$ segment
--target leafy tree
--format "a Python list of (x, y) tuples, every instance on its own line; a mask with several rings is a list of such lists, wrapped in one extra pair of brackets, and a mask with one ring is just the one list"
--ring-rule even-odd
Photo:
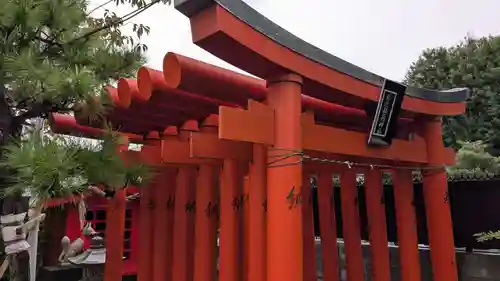
[(481, 173), (494, 175), (500, 173), (500, 157), (496, 157), (491, 155), (487, 150), (487, 145), (480, 141), (476, 141), (474, 142), (459, 142), (461, 148), (457, 151), (456, 158), (456, 165), (448, 169), (448, 173), (453, 176), (453, 175), (468, 174), (477, 174)]
[[(137, 15), (159, 3), (168, 4), (171, 0), (113, 0), (102, 3), (96, 9), (103, 8), (109, 4), (127, 4), (133, 7), (133, 12), (120, 16), (107, 10), (102, 18), (94, 17), (88, 0), (3, 0), (0, 12), (0, 145), (2, 149), (0, 157), (0, 182), (3, 188), (3, 211), (9, 213), (6, 207), (19, 202), (19, 194), (27, 189), (37, 197), (37, 207), (43, 206), (43, 201), (81, 192), (90, 185), (98, 184), (112, 190), (123, 188), (127, 183), (138, 182), (146, 173), (142, 166), (124, 166), (116, 153), (118, 138), (111, 133), (99, 146), (91, 146), (63, 138), (41, 136), (37, 130), (29, 130), (23, 133), (23, 129), (32, 126), (34, 118), (46, 118), (52, 113), (68, 113), (78, 109), (78, 105), (85, 103), (91, 116), (102, 119), (106, 110), (110, 108), (103, 86), (113, 83), (120, 77), (133, 75), (137, 69), (145, 60), (143, 55), (147, 47), (137, 42), (142, 35), (149, 33), (149, 27), (134, 23), (135, 36), (127, 36), (121, 32), (120, 27)], [(10, 256), (11, 280), (28, 281), (27, 264), (22, 264), (26, 253)]]
[(500, 143), (500, 110), (499, 106), (500, 80), (500, 37), (491, 37), (476, 38), (467, 37), (457, 45), (449, 48), (442, 47), (424, 50), (416, 62), (412, 64), (404, 80), (409, 84), (434, 89), (447, 89), (455, 87), (467, 87), (471, 89), (473, 94), (467, 105), (466, 115), (454, 117), (445, 117), (443, 121), (444, 125), (444, 140), (447, 145), (459, 148), (459, 141), (484, 141), (488, 146), (488, 150), (495, 155), (499, 155)]

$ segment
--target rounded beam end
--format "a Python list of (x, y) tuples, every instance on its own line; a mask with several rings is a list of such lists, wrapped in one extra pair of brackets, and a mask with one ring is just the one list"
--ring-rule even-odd
[(164, 58), (163, 63), (163, 73), (165, 82), (169, 87), (173, 88), (177, 88), (181, 83), (182, 71), (182, 67), (180, 62), (179, 59), (175, 53), (167, 53)]
[(153, 91), (154, 90), (153, 81), (153, 77), (154, 73), (152, 73), (152, 70), (146, 67), (142, 67), (138, 69), (137, 78), (137, 84), (139, 92), (138, 98), (142, 100), (146, 101), (150, 99)]
[(131, 103), (132, 95), (131, 87), (130, 87), (128, 79), (122, 78), (120, 78), (118, 82), (118, 101), (117, 105), (121, 107), (126, 108), (130, 107)]

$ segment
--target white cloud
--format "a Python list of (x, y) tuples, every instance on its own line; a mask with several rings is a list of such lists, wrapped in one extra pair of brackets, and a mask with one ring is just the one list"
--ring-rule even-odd
[[(415, 60), (423, 49), (432, 47), (453, 45), (463, 38), (468, 32), (476, 36), (483, 36), (491, 34), (500, 34), (500, 18), (497, 14), (500, 9), (500, 0), (482, 0), (477, 2), (464, 0), (310, 0), (246, 0), (251, 6), (283, 27), (305, 40), (333, 54), (369, 70), (393, 79), (402, 79), (411, 62)], [(170, 51), (175, 52), (218, 65), (235, 69), (194, 45), (191, 41), (189, 22), (185, 17), (170, 6), (161, 6), (157, 5), (132, 20), (132, 22), (151, 26), (151, 34), (142, 40), (149, 46), (148, 65), (161, 70), (164, 54)], [(111, 6), (106, 7), (122, 15), (130, 9)], [(95, 6), (106, 0), (94, 0), (91, 6)]]

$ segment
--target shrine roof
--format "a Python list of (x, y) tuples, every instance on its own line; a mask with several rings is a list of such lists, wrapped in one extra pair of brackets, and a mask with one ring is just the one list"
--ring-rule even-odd
[[(175, 0), (175, 8), (190, 18), (193, 41), (197, 45), (224, 60), (256, 76), (264, 78), (273, 76), (281, 73), (292, 72), (299, 74), (304, 78), (304, 91), (309, 95), (327, 101), (359, 108), (365, 107), (367, 103), (377, 100), (386, 78), (373, 73), (339, 58), (308, 43), (279, 26), (256, 11), (241, 0)], [(465, 109), (464, 101), (468, 99), (470, 94), (468, 88), (459, 88), (444, 90), (432, 90), (407, 85), (403, 110), (409, 112), (433, 115), (458, 115), (463, 113)]]

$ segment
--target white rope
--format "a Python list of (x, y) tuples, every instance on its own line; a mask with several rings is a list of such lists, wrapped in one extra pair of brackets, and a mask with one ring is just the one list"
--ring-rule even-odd
[[(411, 166), (393, 165), (372, 163), (364, 162), (342, 161), (333, 159), (316, 157), (310, 156), (305, 154), (304, 152), (296, 151), (289, 149), (273, 149), (271, 150), (280, 151), (284, 151), (288, 153), (270, 155), (269, 158), (274, 159), (268, 162), (268, 167), (277, 167), (293, 165), (307, 161), (318, 162), (329, 164), (345, 165), (350, 169), (356, 167), (364, 167), (372, 169), (377, 168), (383, 169), (398, 170), (413, 170), (417, 171), (430, 170), (442, 170), (447, 167), (443, 165), (431, 166)], [(297, 157), (300, 159), (290, 163), (286, 163), (280, 164), (278, 163), (293, 157)]]

